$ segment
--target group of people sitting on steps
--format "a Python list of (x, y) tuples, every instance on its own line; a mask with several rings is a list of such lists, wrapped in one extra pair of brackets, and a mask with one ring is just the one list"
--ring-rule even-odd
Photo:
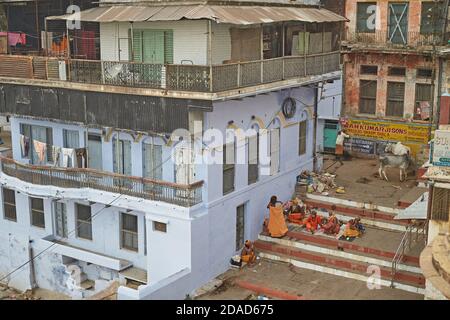
[[(270, 217), (265, 219), (264, 227), (272, 237), (279, 238), (283, 237), (287, 234), (288, 230), (286, 223), (286, 219), (291, 223), (299, 225), (312, 234), (322, 229), (324, 234), (338, 236), (341, 232), (341, 227), (344, 223), (338, 219), (335, 213), (336, 208), (335, 204), (331, 207), (332, 211), (328, 212), (328, 218), (317, 214), (317, 208), (313, 208), (303, 203), (301, 199), (296, 198), (283, 204), (277, 200), (277, 196), (272, 196), (267, 207), (270, 211)], [(359, 237), (366, 231), (361, 222), (361, 218), (357, 217), (348, 221), (342, 234), (346, 238), (354, 238)]]

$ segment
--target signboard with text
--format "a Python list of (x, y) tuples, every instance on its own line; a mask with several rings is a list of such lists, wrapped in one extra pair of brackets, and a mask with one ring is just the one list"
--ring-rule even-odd
[(437, 130), (435, 133), (434, 144), (433, 142), (432, 165), (439, 166), (450, 167), (450, 131)]

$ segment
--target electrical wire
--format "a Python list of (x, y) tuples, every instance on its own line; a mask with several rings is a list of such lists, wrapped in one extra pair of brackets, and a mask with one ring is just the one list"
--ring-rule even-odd
[[(0, 282), (8, 278), (13, 274), (32, 262), (37, 258), (55, 246), (59, 245), (61, 244), (56, 243), (54, 243), (49, 246), (27, 261), (4, 276), (4, 277), (0, 278)], [(121, 194), (107, 204), (101, 209), (99, 210), (86, 221), (91, 221), (101, 213), (104, 209), (108, 208), (115, 202), (120, 199), (123, 195), (124, 194)], [(69, 233), (68, 232), (68, 236), (76, 232), (82, 226), (80, 225), (73, 230)], [(14, 277), (10, 279), (8, 281), (9, 283)]]

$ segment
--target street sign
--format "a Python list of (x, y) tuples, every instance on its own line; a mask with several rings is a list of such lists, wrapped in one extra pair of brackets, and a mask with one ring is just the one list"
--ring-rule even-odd
[(441, 166), (450, 167), (450, 130), (435, 130), (435, 136), (433, 145), (432, 164), (436, 166)]

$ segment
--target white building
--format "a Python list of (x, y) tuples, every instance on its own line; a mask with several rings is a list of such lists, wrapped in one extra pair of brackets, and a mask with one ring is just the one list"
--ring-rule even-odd
[[(104, 6), (81, 12), (82, 22), (99, 22), (101, 61), (47, 59), (47, 77), (23, 80), (14, 74), (0, 74), (0, 114), (10, 116), (12, 141), (12, 158), (1, 157), (0, 279), (13, 287), (23, 290), (36, 286), (64, 293), (77, 298), (88, 297), (106, 288), (115, 280), (120, 280), (119, 299), (180, 299), (229, 268), (229, 259), (241, 250), (245, 239), (256, 239), (261, 230), (269, 197), (275, 194), (281, 199), (291, 198), (299, 172), (314, 167), (315, 108), (317, 89), (324, 82), (340, 79), (339, 28), (344, 18), (323, 9), (292, 4), (289, 12), (280, 7), (247, 7), (247, 21), (237, 18), (241, 7), (208, 4), (170, 7), (160, 3), (154, 6), (136, 7), (129, 4), (119, 8)], [(225, 134), (227, 130), (267, 129), (267, 136), (261, 130), (259, 138), (247, 137), (226, 145), (226, 150), (234, 150), (236, 164), (209, 164), (212, 159), (224, 159), (223, 142), (212, 141), (211, 132)], [(52, 146), (86, 151), (86, 168), (64, 166), (64, 155), (56, 165)], [(177, 128), (188, 130), (197, 147), (192, 154), (176, 147), (183, 144), (170, 135)], [(172, 162), (172, 152), (179, 159), (192, 159), (194, 164)], [(34, 144), (35, 139), (46, 146), (40, 157)], [(3, 60), (0, 55), (0, 63), (20, 63), (22, 58)], [(30, 146), (27, 156), (20, 141), (29, 140)], [(59, 71), (51, 77), (50, 67), (59, 63)]]

